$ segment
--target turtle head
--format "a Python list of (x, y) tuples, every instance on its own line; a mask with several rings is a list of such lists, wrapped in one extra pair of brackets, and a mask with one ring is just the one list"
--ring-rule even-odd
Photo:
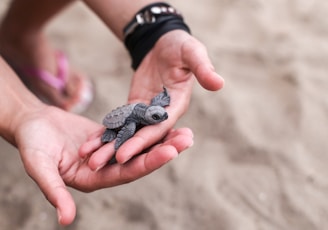
[(168, 119), (168, 114), (164, 108), (160, 106), (149, 106), (146, 110), (145, 115), (142, 121), (142, 124), (147, 125), (151, 125), (159, 123), (167, 119)]

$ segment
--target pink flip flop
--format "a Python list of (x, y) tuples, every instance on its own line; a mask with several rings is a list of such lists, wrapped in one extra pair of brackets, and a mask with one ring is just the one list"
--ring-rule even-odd
[[(22, 68), (18, 71), (22, 74), (26, 76), (32, 76), (42, 81), (51, 87), (55, 89), (60, 92), (63, 92), (65, 89), (68, 81), (69, 73), (69, 65), (68, 60), (65, 54), (59, 51), (56, 53), (57, 69), (58, 67), (57, 75), (53, 75), (47, 71), (33, 68)], [(79, 98), (75, 104), (69, 109), (70, 112), (81, 113), (87, 109), (91, 103), (93, 99), (93, 86), (89, 78), (82, 81), (83, 84), (80, 90)], [(46, 103), (51, 104), (48, 100), (39, 95), (36, 95)]]

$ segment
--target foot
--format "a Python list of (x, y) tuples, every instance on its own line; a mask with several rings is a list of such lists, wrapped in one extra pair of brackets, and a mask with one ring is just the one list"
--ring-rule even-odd
[(89, 105), (92, 99), (92, 86), (87, 78), (81, 73), (73, 69), (67, 69), (67, 80), (64, 86), (61, 90), (56, 89), (44, 81), (23, 70), (27, 68), (32, 69), (45, 71), (54, 76), (58, 76), (58, 65), (56, 57), (56, 51), (51, 46), (43, 34), (27, 34), (16, 36), (12, 36), (8, 33), (6, 31), (0, 30), (0, 53), (16, 71), (21, 79), (31, 91), (41, 99), (48, 103), (68, 111), (81, 112)]

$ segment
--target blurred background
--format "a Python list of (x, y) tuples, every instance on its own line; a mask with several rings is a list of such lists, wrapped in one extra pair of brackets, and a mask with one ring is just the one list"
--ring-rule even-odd
[[(326, 94), (328, 86), (328, 2), (317, 0), (229, 0), (188, 0), (169, 1), (182, 12), (194, 35), (205, 44), (216, 69), (225, 79), (225, 88), (219, 92), (207, 92), (196, 84), (189, 110), (179, 123), (179, 127), (187, 126), (193, 129), (195, 136), (195, 146), (167, 165), (149, 176), (132, 183), (87, 194), (71, 190), (78, 207), (76, 220), (71, 226), (64, 228), (58, 226), (55, 212), (34, 183), (25, 173), (17, 150), (4, 141), (0, 141), (1, 160), (0, 167), (0, 229), (49, 230), (65, 229), (76, 230), (130, 229), (139, 230), (200, 230), (292, 230), (317, 230), (328, 229), (328, 166), (328, 98)], [(78, 1), (57, 17), (49, 26), (47, 32), (54, 45), (67, 53), (72, 64), (85, 72), (94, 80), (97, 91), (95, 101), (84, 115), (100, 123), (103, 115), (112, 109), (126, 102), (129, 84), (133, 72), (130, 67), (130, 59), (124, 47), (94, 14)], [(0, 18), (4, 13), (10, 1), (4, 0), (0, 2)]]

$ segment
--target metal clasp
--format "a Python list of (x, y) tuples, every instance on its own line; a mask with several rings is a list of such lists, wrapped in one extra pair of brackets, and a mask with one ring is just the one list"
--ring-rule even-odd
[(139, 25), (155, 23), (156, 21), (156, 17), (149, 11), (145, 11), (145, 12), (137, 14), (136, 17), (137, 22)]

